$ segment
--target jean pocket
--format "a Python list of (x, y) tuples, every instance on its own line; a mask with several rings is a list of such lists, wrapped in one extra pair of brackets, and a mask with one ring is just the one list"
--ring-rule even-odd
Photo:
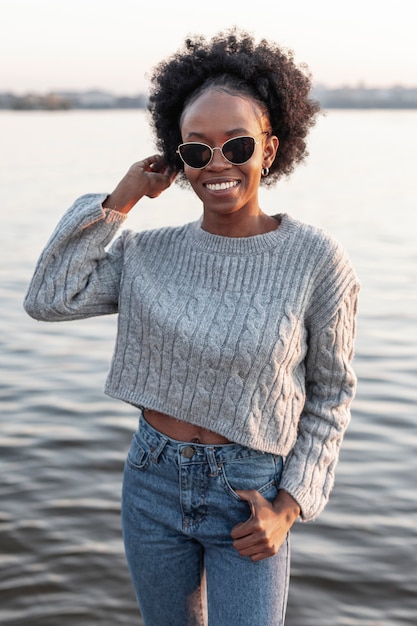
[(277, 495), (282, 467), (282, 462), (281, 457), (276, 457), (271, 454), (263, 454), (258, 456), (250, 457), (244, 460), (224, 462), (221, 467), (220, 476), (226, 492), (234, 498), (240, 501), (242, 500), (237, 493), (238, 490), (256, 490), (266, 498), (272, 501)]
[(146, 448), (142, 442), (138, 440), (137, 435), (134, 435), (127, 455), (127, 463), (131, 468), (139, 470), (143, 470), (148, 463), (150, 455), (150, 451)]

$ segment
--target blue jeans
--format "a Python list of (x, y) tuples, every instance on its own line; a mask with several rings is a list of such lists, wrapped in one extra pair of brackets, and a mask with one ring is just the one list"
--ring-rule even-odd
[(237, 495), (236, 489), (256, 489), (271, 501), (276, 497), (283, 464), (282, 457), (252, 450), (238, 444), (208, 445), (189, 443), (171, 439), (151, 427), (142, 416), (130, 447), (125, 467), (122, 502), (122, 523), (126, 554), (133, 584), (145, 626), (276, 626), (283, 626), (287, 599), (289, 576), (289, 551), (288, 538), (276, 555), (258, 562), (240, 556), (233, 546), (230, 532), (235, 525), (248, 519), (250, 512), (248, 504)]

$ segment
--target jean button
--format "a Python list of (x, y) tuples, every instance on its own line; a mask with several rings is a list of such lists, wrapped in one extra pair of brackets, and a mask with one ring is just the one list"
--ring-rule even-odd
[(188, 446), (182, 449), (182, 455), (187, 458), (192, 458), (195, 452), (194, 448), (190, 447), (192, 446)]

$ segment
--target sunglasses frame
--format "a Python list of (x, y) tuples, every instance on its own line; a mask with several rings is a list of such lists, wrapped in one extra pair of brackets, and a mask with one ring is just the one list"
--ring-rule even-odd
[[(220, 150), (223, 157), (227, 162), (233, 165), (242, 165), (248, 162), (252, 157), (254, 153), (256, 145), (260, 143), (260, 139), (256, 140), (254, 136), (248, 135), (244, 135), (242, 136), (232, 137), (224, 142), (220, 147), (212, 147), (207, 144), (203, 142), (185, 142), (179, 145), (176, 151), (183, 163), (192, 169), (197, 169), (195, 170), (203, 169), (211, 163), (213, 159), (215, 150)], [(223, 151), (224, 146), (230, 142), (237, 139), (248, 139), (248, 138), (253, 140), (254, 142), (253, 150), (249, 158), (244, 161), (237, 163), (232, 161), (226, 157)], [(205, 165), (198, 167), (193, 166), (186, 162), (180, 152), (180, 148), (189, 145), (197, 145), (202, 146), (210, 150), (211, 155), (209, 161)], [(264, 134), (269, 135), (269, 131), (263, 131), (255, 137), (260, 137)]]

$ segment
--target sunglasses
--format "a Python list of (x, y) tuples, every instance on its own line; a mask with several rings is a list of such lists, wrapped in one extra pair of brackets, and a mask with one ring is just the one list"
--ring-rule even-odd
[[(178, 145), (177, 153), (185, 164), (194, 169), (202, 169), (209, 165), (213, 158), (214, 154), (214, 150), (220, 150), (224, 158), (230, 163), (234, 165), (241, 165), (247, 162), (252, 156), (256, 146), (260, 141), (251, 136), (240, 136), (228, 140), (220, 147), (211, 147), (203, 143), (197, 142), (189, 142)], [(263, 131), (261, 135), (270, 133), (267, 131)]]

